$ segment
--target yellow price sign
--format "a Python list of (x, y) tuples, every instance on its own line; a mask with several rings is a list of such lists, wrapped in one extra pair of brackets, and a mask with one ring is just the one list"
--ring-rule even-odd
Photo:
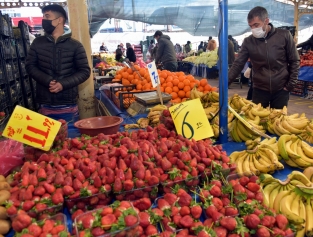
[(3, 132), (3, 136), (20, 142), (42, 150), (46, 151), (50, 150), (54, 140), (61, 126), (61, 122), (52, 119), (27, 109), (20, 106), (16, 106)]
[(190, 100), (173, 106), (169, 108), (175, 126), (178, 134), (182, 135), (184, 137), (189, 139), (193, 139), (197, 141), (203, 139), (214, 136), (214, 134), (205, 112), (199, 99), (193, 99), (195, 100)]

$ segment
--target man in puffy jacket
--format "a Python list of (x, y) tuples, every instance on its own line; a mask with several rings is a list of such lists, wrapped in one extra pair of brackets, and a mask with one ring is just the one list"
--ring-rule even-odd
[(174, 72), (177, 70), (177, 59), (173, 43), (171, 41), (169, 36), (167, 35), (163, 35), (162, 31), (156, 31), (154, 35), (154, 37), (158, 42), (158, 48), (156, 54), (155, 60), (156, 64), (161, 63), (163, 64), (165, 70), (168, 70)]
[(252, 72), (253, 90), (252, 101), (255, 103), (261, 103), (263, 107), (268, 107), (280, 109), (288, 105), (289, 93), (295, 85), (298, 75), (300, 62), (299, 55), (292, 37), (289, 31), (281, 29), (276, 29), (269, 21), (267, 10), (262, 7), (254, 7), (249, 13), (247, 19), (252, 32), (252, 35), (244, 39), (241, 49), (229, 72), (228, 84), (230, 85), (240, 73), (249, 57), (252, 65)]
[(88, 79), (90, 75), (90, 69), (84, 46), (79, 42), (71, 37), (71, 29), (65, 29), (64, 26), (67, 16), (65, 10), (59, 5), (47, 5), (42, 10), (43, 15), (42, 26), (45, 32), (44, 36), (37, 37), (33, 42), (30, 48), (26, 61), (26, 69), (28, 73), (36, 82), (36, 102), (41, 105), (39, 112), (52, 118), (57, 119), (62, 118), (71, 121), (78, 119), (78, 109), (77, 105), (78, 91), (78, 85), (82, 83)]
[(304, 42), (297, 45), (297, 48), (303, 48), (311, 50), (313, 50), (313, 34), (308, 40)]

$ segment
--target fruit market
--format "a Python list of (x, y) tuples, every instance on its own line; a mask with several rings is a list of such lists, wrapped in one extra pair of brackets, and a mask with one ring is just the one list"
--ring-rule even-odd
[[(236, 1), (222, 0), (211, 6), (194, 0), (190, 6), (172, 1), (160, 1), (154, 6), (145, 5), (141, 0), (133, 0), (131, 5), (120, 1), (67, 0), (48, 2), (0, 1), (0, 133), (0, 236), (11, 237), (104, 237), (108, 236), (125, 237), (208, 237), (313, 237), (313, 100), (313, 53), (313, 37), (297, 42), (305, 26), (301, 16), (311, 13), (312, 1), (248, 1), (249, 9), (233, 10)], [(167, 30), (145, 30), (146, 39), (136, 42), (119, 36), (121, 29), (115, 19), (114, 50), (111, 50), (111, 40), (102, 40), (95, 51), (91, 42), (101, 34), (109, 34), (111, 28), (100, 29), (99, 23), (114, 18), (139, 20), (135, 12), (147, 10), (141, 21), (148, 24), (174, 24), (168, 14), (181, 6), (186, 12), (177, 13), (177, 26), (192, 36), (209, 38), (208, 42), (188, 40), (181, 46), (172, 39), (183, 33), (172, 33), (168, 25)], [(40, 26), (32, 36), (31, 20), (24, 18), (17, 20), (5, 13), (5, 8), (28, 8), (35, 7), (40, 9)], [(280, 9), (287, 9), (285, 13), (295, 12), (294, 17), (278, 24), (271, 4)], [(182, 17), (201, 14), (202, 18), (194, 16), (196, 27), (186, 22)], [(115, 6), (124, 10), (107, 13), (103, 8)], [(217, 26), (203, 26), (206, 21), (215, 22)], [(231, 14), (239, 14), (243, 21), (233, 18)], [(240, 45), (237, 40), (240, 35), (244, 35)], [(158, 6), (167, 17), (161, 17)], [(206, 15), (200, 9), (208, 9)]]

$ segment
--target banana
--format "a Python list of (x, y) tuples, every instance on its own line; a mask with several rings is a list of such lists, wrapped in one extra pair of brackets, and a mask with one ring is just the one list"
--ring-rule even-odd
[(249, 158), (251, 154), (248, 154), (243, 161), (242, 168), (243, 169), (243, 173), (251, 173), (249, 161)]
[(306, 155), (303, 151), (301, 145), (301, 141), (299, 141), (298, 144), (297, 148), (297, 152), (300, 156), (302, 161), (307, 163), (306, 167), (309, 167), (313, 165), (313, 159), (307, 156)]
[(245, 153), (245, 151), (242, 151), (238, 152), (240, 151), (236, 151), (232, 153), (231, 153), (229, 157), (230, 158), (232, 163), (235, 163), (237, 159)]
[(260, 170), (256, 168), (255, 163), (254, 165), (255, 154), (250, 154), (249, 157), (249, 166), (250, 170), (253, 174), (258, 175), (260, 174)]
[(267, 185), (263, 188), (264, 197), (263, 201), (264, 199), (264, 205), (268, 206), (268, 207), (270, 206), (269, 201), (270, 196), (271, 192), (275, 189), (280, 188), (280, 184), (277, 182), (273, 182)]
[(293, 179), (294, 180), (290, 180), (290, 184), (294, 186), (300, 185), (300, 186), (304, 185), (301, 181)]
[(287, 116), (286, 119), (290, 126), (291, 126), (297, 129), (301, 130), (303, 129), (308, 125), (309, 121), (306, 117), (302, 118), (304, 117), (292, 119)]
[(313, 236), (313, 209), (311, 204), (311, 200), (309, 199), (307, 199), (305, 204), (306, 216), (306, 221), (305, 226), (306, 232), (306, 236)]
[(262, 174), (262, 177), (260, 185), (263, 187), (265, 187), (265, 186), (270, 184), (274, 182), (278, 182), (279, 181), (272, 176), (273, 175), (267, 174)]
[(309, 196), (313, 195), (313, 187), (308, 187), (301, 185), (297, 185), (296, 187), (301, 190), (302, 193), (305, 193), (311, 195)]
[(303, 174), (312, 182), (313, 171), (313, 167), (312, 166), (307, 168), (303, 171)]
[(301, 158), (296, 152), (291, 149), (291, 145), (293, 142), (293, 140), (288, 140), (290, 141), (287, 141), (285, 145), (287, 154), (289, 155), (287, 156), (293, 160), (299, 159)]
[(236, 169), (237, 173), (243, 173), (243, 163), (246, 158), (247, 158), (248, 154), (248, 153), (245, 152), (244, 155), (240, 156), (237, 160), (236, 165)]
[(261, 141), (260, 143), (263, 144), (271, 145), (276, 143), (277, 142), (277, 138), (275, 137), (271, 137), (273, 138), (267, 139), (267, 138)]
[(289, 194), (285, 196), (281, 199), (280, 208), (281, 213), (285, 215), (286, 215), (287, 219), (292, 223), (297, 224), (301, 224), (305, 223), (305, 219), (304, 219), (298, 215), (297, 215), (290, 210), (292, 201), (296, 196), (295, 192), (287, 191)]
[(291, 132), (290, 132), (284, 128), (281, 124), (281, 120), (275, 120), (274, 125), (275, 125), (274, 127), (275, 131), (277, 131), (281, 134), (291, 134)]
[(125, 130), (132, 129), (140, 128), (141, 127), (137, 124), (127, 124), (124, 126)]
[(291, 207), (290, 210), (295, 214), (300, 216), (300, 209), (299, 202), (301, 201), (300, 196), (301, 195), (296, 195), (290, 206)]
[(251, 112), (254, 116), (265, 117), (269, 116), (270, 112), (271, 111), (266, 109), (258, 110), (254, 108), (253, 109), (252, 107)]
[(167, 109), (169, 108), (165, 105), (164, 105), (159, 104), (155, 106), (150, 109), (150, 111), (153, 111), (151, 112), (156, 111), (162, 111)]
[(301, 146), (305, 155), (308, 156), (308, 157), (313, 159), (313, 149), (309, 144), (304, 141), (302, 141), (301, 144)]
[(286, 134), (281, 136), (280, 137), (278, 141), (278, 147), (280, 154), (281, 155), (283, 159), (288, 160), (289, 160), (289, 158), (288, 154), (286, 150), (286, 142), (290, 141), (291, 140), (291, 136)]
[(252, 139), (252, 134), (250, 133), (249, 132), (250, 129), (246, 128), (241, 121), (237, 120), (236, 123), (237, 133), (241, 140), (246, 141)]
[(284, 160), (289, 166), (297, 168), (300, 166), (293, 161), (294, 160), (289, 159), (288, 160)]
[(288, 121), (289, 121), (291, 120), (283, 119), (281, 122), (281, 124), (284, 128), (285, 129), (291, 133), (294, 134), (300, 134), (305, 130), (301, 130), (294, 127), (290, 125)]
[[(275, 213), (279, 213), (280, 212), (280, 208), (281, 200), (286, 196), (290, 194), (290, 191), (281, 191), (282, 187), (280, 187), (280, 188), (277, 192), (273, 193), (273, 191), (270, 195), (270, 199), (272, 195), (274, 200), (271, 204), (270, 202), (270, 208), (274, 209), (277, 212)], [(275, 191), (275, 190), (276, 189), (272, 190)]]
[(273, 128), (273, 124), (272, 123), (268, 121), (267, 124), (267, 131), (272, 134), (276, 134)]
[(262, 173), (268, 173), (274, 170), (272, 166), (270, 164), (264, 165), (264, 162), (263, 164), (258, 161), (260, 160), (256, 159), (258, 158), (254, 156), (253, 158), (253, 162), (256, 169), (260, 171)]
[[(305, 206), (301, 198), (300, 199), (298, 202), (299, 210), (299, 216), (306, 220), (307, 216), (306, 218), (306, 211)], [(304, 237), (305, 235), (305, 230), (306, 230), (305, 226), (301, 225), (299, 230), (299, 226), (297, 226), (297, 230), (296, 237)]]
[(310, 187), (312, 183), (311, 182), (302, 172), (298, 171), (294, 171), (296, 170), (292, 171), (288, 176), (288, 179), (291, 180), (296, 179), (294, 180), (298, 180), (304, 184), (305, 186)]
[(241, 138), (238, 136), (236, 125), (236, 120), (233, 120), (232, 123), (233, 128), (230, 130), (230, 134), (232, 139), (236, 142), (242, 142)]

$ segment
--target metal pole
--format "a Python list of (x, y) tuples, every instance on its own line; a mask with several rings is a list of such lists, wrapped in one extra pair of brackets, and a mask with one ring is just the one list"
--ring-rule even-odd
[[(91, 54), (91, 44), (89, 31), (88, 16), (88, 8), (86, 0), (67, 0), (68, 11), (69, 17), (69, 24), (72, 31), (72, 37), (82, 43), (86, 51), (87, 56), (90, 68), (92, 69)], [(81, 119), (86, 118), (97, 116), (96, 115), (94, 99), (94, 89), (93, 74), (92, 72), (88, 80), (79, 85), (79, 95), (78, 104), (80, 116)]]
[(219, 140), (221, 144), (227, 143), (228, 139), (228, 125), (227, 127), (228, 121), (228, 0), (219, 0), (219, 33), (218, 37), (219, 41), (219, 49), (220, 47), (219, 54), (220, 69), (219, 78), (219, 104), (220, 108), (219, 117), (219, 127), (220, 131)]
[(298, 39), (299, 23), (299, 2), (295, 1), (293, 2), (294, 4), (294, 26), (296, 27), (295, 32), (295, 37), (294, 35), (295, 42), (297, 45)]

